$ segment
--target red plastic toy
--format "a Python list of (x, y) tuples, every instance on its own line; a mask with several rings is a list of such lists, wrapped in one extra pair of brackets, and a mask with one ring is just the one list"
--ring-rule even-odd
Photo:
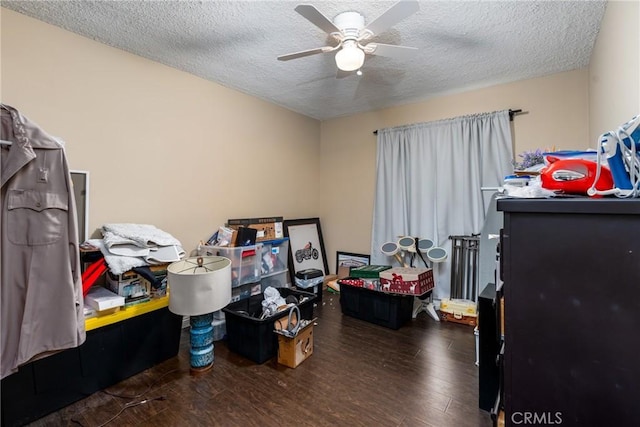
[[(542, 187), (551, 190), (559, 190), (568, 194), (572, 194), (587, 195), (587, 191), (591, 186), (595, 179), (597, 164), (593, 161), (579, 158), (573, 159), (561, 159), (551, 156), (547, 156), (547, 161), (551, 162), (541, 173), (541, 179)], [(611, 189), (614, 185), (612, 176), (610, 171), (604, 164), (601, 168), (600, 175), (596, 184), (596, 189), (601, 190), (606, 190)]]

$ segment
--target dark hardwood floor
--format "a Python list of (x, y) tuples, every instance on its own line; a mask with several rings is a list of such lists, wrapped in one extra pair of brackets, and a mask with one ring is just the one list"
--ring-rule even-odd
[(314, 354), (295, 369), (279, 365), (275, 358), (260, 365), (229, 351), (224, 341), (215, 342), (215, 368), (204, 374), (193, 376), (189, 373), (189, 334), (186, 328), (182, 333), (179, 355), (137, 375), (34, 422), (30, 426), (100, 426), (118, 414), (107, 426), (353, 426), (480, 427), (491, 426), (490, 415), (478, 408), (478, 369), (475, 365), (475, 339), (472, 327), (435, 321), (423, 313), (399, 330), (392, 330), (342, 315), (338, 295), (326, 293), (313, 314), (319, 318), (314, 329)]

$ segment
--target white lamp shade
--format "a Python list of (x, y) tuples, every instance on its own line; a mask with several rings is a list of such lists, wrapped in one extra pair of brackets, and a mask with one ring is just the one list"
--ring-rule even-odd
[(231, 280), (231, 260), (225, 257), (213, 256), (192, 257), (171, 264), (167, 267), (169, 294), (169, 311), (180, 315), (195, 316), (211, 313), (221, 309), (230, 303), (232, 291)]
[(345, 41), (343, 47), (336, 53), (335, 58), (336, 64), (339, 69), (345, 71), (355, 71), (362, 67), (365, 57), (364, 51), (358, 47), (356, 41)]

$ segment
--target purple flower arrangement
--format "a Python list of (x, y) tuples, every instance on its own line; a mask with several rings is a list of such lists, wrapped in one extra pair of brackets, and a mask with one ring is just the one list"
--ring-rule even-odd
[(514, 162), (514, 168), (517, 170), (524, 170), (539, 164), (544, 164), (544, 159), (543, 155), (544, 151), (540, 149), (538, 149), (531, 151), (525, 151), (518, 155), (518, 157), (523, 158), (521, 162)]

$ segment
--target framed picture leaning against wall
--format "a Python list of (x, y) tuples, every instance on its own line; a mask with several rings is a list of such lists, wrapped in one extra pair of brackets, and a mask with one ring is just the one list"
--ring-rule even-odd
[(305, 219), (284, 220), (283, 225), (283, 229), (285, 237), (289, 237), (289, 270), (292, 284), (295, 284), (295, 273), (308, 269), (317, 269), (322, 271), (324, 275), (329, 274), (327, 259), (323, 241), (321, 228), (319, 218), (307, 218)]
[(339, 279), (349, 276), (351, 268), (361, 267), (370, 264), (370, 255), (353, 253), (349, 252), (344, 252), (338, 251), (336, 254), (336, 273)]

